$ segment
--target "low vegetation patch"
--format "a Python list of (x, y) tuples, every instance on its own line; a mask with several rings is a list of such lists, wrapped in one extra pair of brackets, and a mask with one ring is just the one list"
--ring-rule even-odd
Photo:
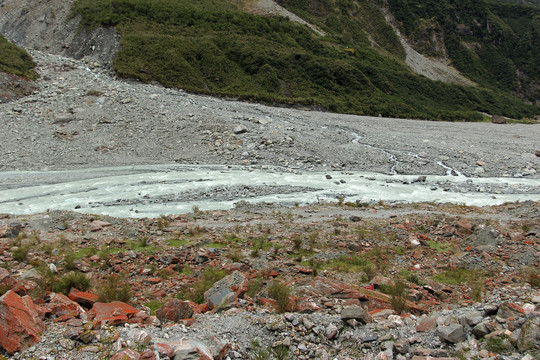
[(459, 268), (455, 269), (447, 269), (440, 273), (436, 274), (432, 277), (436, 281), (450, 285), (458, 285), (466, 283), (471, 283), (478, 280), (479, 278), (483, 277), (484, 274), (479, 271), (475, 270), (471, 270), (463, 268)]
[(99, 301), (104, 302), (120, 301), (127, 302), (131, 299), (131, 288), (128, 282), (122, 277), (117, 274), (112, 274), (105, 279), (98, 287), (98, 291)]
[(285, 284), (278, 280), (276, 280), (269, 286), (268, 290), (269, 296), (276, 301), (277, 309), (280, 313), (283, 313), (291, 310), (290, 298), (291, 292), (290, 288)]
[(82, 291), (87, 291), (91, 287), (91, 283), (88, 277), (84, 273), (76, 272), (70, 272), (57, 280), (52, 287), (53, 292), (62, 293), (66, 296), (72, 288)]

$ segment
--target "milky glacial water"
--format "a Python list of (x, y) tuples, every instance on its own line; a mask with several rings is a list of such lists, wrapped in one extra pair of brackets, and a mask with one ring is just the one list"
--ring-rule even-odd
[(152, 165), (60, 171), (12, 171), (0, 173), (0, 213), (29, 214), (55, 210), (73, 210), (86, 213), (103, 214), (120, 217), (155, 217), (167, 214), (179, 214), (191, 212), (195, 206), (202, 210), (228, 209), (241, 200), (252, 203), (263, 202), (290, 205), (332, 201), (342, 198), (346, 201), (404, 203), (426, 202), (453, 203), (481, 206), (528, 200), (540, 201), (540, 180), (523, 178), (468, 178), (464, 176), (426, 176), (424, 181), (417, 175), (390, 175), (366, 172), (307, 172), (299, 173), (271, 167), (254, 169), (236, 166), (172, 165)]

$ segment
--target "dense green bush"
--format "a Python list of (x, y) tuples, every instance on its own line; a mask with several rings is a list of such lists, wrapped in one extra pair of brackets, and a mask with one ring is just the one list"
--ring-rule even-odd
[[(122, 46), (114, 61), (114, 67), (121, 76), (135, 78), (145, 82), (157, 81), (169, 87), (179, 87), (194, 92), (226, 96), (269, 103), (302, 104), (336, 112), (455, 121), (483, 121), (479, 111), (519, 118), (532, 116), (540, 110), (498, 90), (466, 87), (435, 82), (411, 73), (402, 61), (403, 51), (398, 40), (389, 35), (392, 31), (370, 1), (326, 1), (323, 9), (332, 9), (330, 13), (335, 19), (326, 24), (322, 21), (324, 16), (312, 9), (321, 9), (323, 1), (297, 2), (281, 1), (320, 26), (329, 35), (320, 37), (306, 27), (280, 17), (270, 18), (244, 13), (235, 6), (233, 1), (217, 0), (210, 2), (179, 0), (79, 0), (74, 3), (74, 14), (82, 15), (84, 26), (116, 26), (122, 35)], [(370, 38), (375, 40), (376, 46), (370, 46)], [(378, 41), (376, 34), (382, 34)]]
[(33, 61), (31, 57), (25, 50), (21, 49), (7, 41), (1, 34), (0, 37), (0, 71), (32, 79), (36, 79), (38, 76), (34, 69), (36, 64)]
[(66, 296), (72, 288), (82, 291), (86, 291), (90, 288), (91, 284), (90, 280), (84, 273), (76, 272), (71, 272), (61, 277), (53, 284), (52, 288), (53, 292), (62, 293)]

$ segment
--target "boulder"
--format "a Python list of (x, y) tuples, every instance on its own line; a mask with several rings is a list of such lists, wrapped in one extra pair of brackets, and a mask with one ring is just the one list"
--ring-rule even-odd
[(99, 296), (93, 293), (80, 291), (74, 288), (72, 288), (69, 293), (68, 296), (70, 299), (85, 307), (90, 308), (98, 301)]
[(150, 342), (152, 338), (150, 334), (143, 330), (142, 330), (134, 328), (128, 331), (126, 335), (127, 339), (133, 342), (138, 346), (142, 345), (147, 346)]
[(363, 307), (359, 306), (350, 306), (344, 308), (341, 313), (341, 318), (343, 321), (347, 321), (353, 319), (365, 324), (372, 322), (372, 319), (370, 315)]
[(409, 352), (409, 350), (410, 344), (408, 339), (402, 338), (396, 340), (393, 345), (393, 350), (398, 353), (403, 355)]
[(114, 301), (110, 303), (103, 303), (97, 302), (88, 313), (93, 319), (93, 328), (99, 328), (103, 325), (116, 325), (128, 322), (128, 320), (134, 317), (139, 311), (139, 310), (126, 303), (118, 301)]
[(192, 317), (193, 311), (189, 305), (189, 302), (176, 299), (174, 299), (169, 302), (156, 311), (156, 315), (159, 320), (163, 322), (174, 322), (176, 323), (183, 319), (187, 319)]
[(447, 326), (439, 326), (437, 329), (437, 334), (440, 338), (442, 340), (446, 342), (455, 344), (463, 341), (467, 338), (462, 325), (457, 324), (451, 324)]
[(503, 116), (499, 115), (493, 115), (492, 118), (492, 123), (497, 124), (506, 124), (506, 120)]
[(525, 312), (524, 309), (517, 305), (512, 303), (507, 302), (500, 304), (497, 314), (500, 317), (505, 319), (512, 318), (516, 319), (520, 317), (524, 316)]
[(126, 349), (114, 354), (111, 358), (111, 360), (139, 360), (140, 358), (140, 354), (136, 351), (132, 349)]
[(193, 360), (213, 360), (214, 358), (210, 349), (207, 345), (200, 341), (191, 339), (187, 339), (174, 342), (168, 344), (173, 348), (174, 352), (174, 359)]
[(237, 125), (233, 130), (235, 134), (242, 134), (248, 132), (248, 130), (246, 126), (242, 125)]
[(42, 334), (47, 327), (40, 316), (40, 311), (29, 296), (20, 297), (18, 294), (10, 290), (0, 298), (0, 346), (9, 354), (24, 350), (35, 343), (39, 342)]
[(221, 310), (224, 310), (237, 305), (237, 298), (242, 296), (247, 290), (248, 281), (245, 275), (242, 272), (236, 271), (231, 274), (218, 281), (204, 294), (205, 302), (207, 303), (210, 310), (217, 308)]
[(18, 279), (9, 274), (8, 270), (4, 269), (5, 268), (0, 268), (0, 288), (7, 290), (11, 290), (21, 295), (25, 295), (34, 287), (29, 283), (21, 279)]
[(60, 293), (54, 295), (52, 299), (45, 305), (49, 310), (51, 314), (57, 316), (56, 321), (66, 321), (75, 318), (79, 318), (83, 320), (88, 320), (87, 315), (85, 310), (77, 303), (66, 296)]
[(427, 316), (420, 318), (420, 319), (416, 327), (416, 331), (419, 332), (428, 332), (434, 330), (437, 326), (437, 322), (438, 316), (439, 315), (435, 314), (431, 316)]

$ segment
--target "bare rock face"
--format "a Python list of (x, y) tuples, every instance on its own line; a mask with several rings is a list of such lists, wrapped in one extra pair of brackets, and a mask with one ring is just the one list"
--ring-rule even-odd
[(188, 302), (179, 300), (178, 299), (174, 299), (169, 302), (156, 311), (156, 315), (159, 320), (163, 322), (167, 322), (170, 321), (174, 322), (178, 322), (183, 319), (187, 319), (192, 317), (193, 311), (190, 306)]
[(29, 296), (21, 297), (14, 292), (10, 290), (0, 298), (0, 346), (10, 354), (24, 350), (35, 343), (39, 342), (42, 334), (45, 330), (46, 326), (40, 316), (40, 311)]
[(79, 28), (80, 21), (79, 17), (70, 18), (72, 1), (58, 0), (45, 1), (25, 0), (4, 0), (2, 10), (0, 14), (0, 33), (17, 45), (80, 59), (85, 58), (104, 63), (110, 64), (119, 46), (120, 37), (114, 28), (99, 28), (90, 32)]

